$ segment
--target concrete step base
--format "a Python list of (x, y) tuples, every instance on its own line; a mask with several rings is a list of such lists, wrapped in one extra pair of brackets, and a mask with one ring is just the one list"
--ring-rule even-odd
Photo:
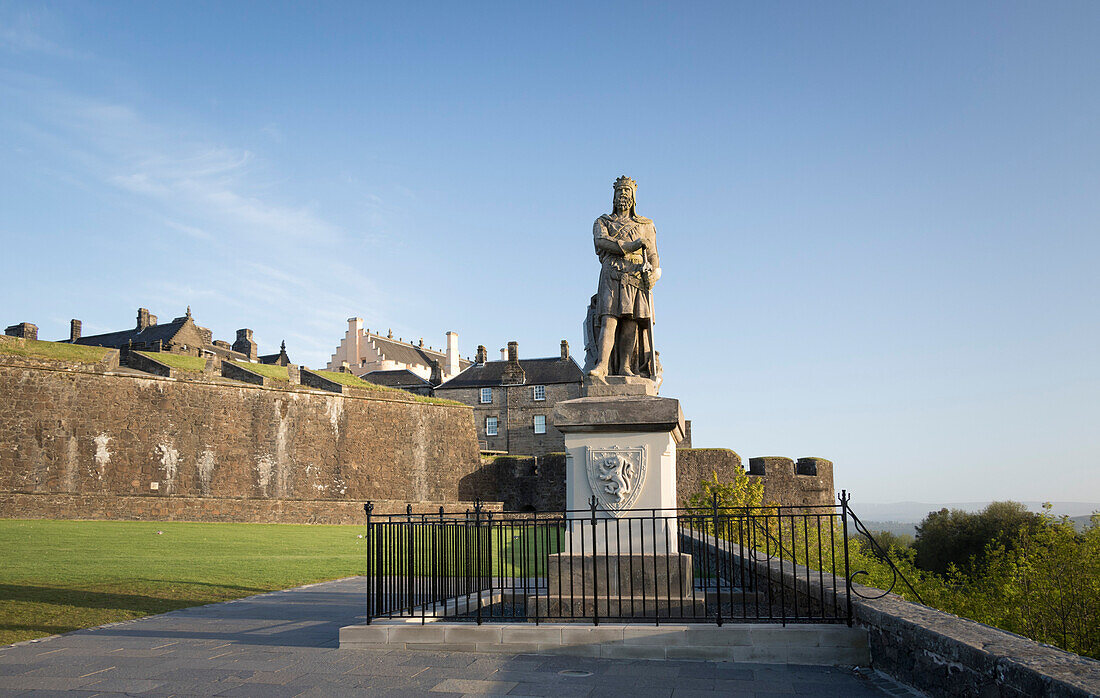
[(727, 624), (722, 626), (698, 624), (671, 624), (667, 625), (554, 623), (528, 624), (517, 623), (483, 624), (443, 622), (423, 622), (417, 621), (377, 621), (369, 625), (346, 626), (340, 629), (340, 649), (395, 649), (517, 654), (558, 654), (593, 657), (658, 659), (700, 659), (741, 662), (838, 666), (870, 665), (867, 633), (865, 629), (829, 624), (806, 624), (782, 626), (771, 624)]

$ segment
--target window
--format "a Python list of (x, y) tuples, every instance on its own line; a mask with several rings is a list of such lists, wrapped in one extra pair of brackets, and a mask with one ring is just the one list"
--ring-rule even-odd
[(546, 399), (545, 392), (545, 386), (541, 385), (533, 386), (533, 399), (537, 401), (543, 401)]
[(492, 402), (492, 388), (481, 388), (480, 393), (480, 403), (484, 404)]
[(495, 417), (487, 417), (485, 423), (485, 430), (486, 436), (494, 436), (498, 435), (498, 419)]
[(546, 417), (543, 415), (534, 415), (534, 434), (546, 434)]

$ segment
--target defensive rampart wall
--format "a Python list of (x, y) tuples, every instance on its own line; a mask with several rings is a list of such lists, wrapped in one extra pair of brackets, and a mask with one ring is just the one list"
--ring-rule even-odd
[(0, 355), (0, 517), (225, 520), (300, 522), (362, 522), (362, 501), (379, 500), (379, 510), (405, 508), (404, 502), (416, 502), (423, 508), (458, 504), (459, 480), (479, 468), (479, 454), (471, 407), (417, 402), (410, 396), (354, 396), (304, 388), (276, 389), (210, 378), (172, 378), (124, 373), (109, 367)]
[[(550, 511), (563, 509), (565, 505), (566, 458), (564, 453), (553, 453), (542, 456), (484, 456), (479, 470), (461, 478), (458, 496), (464, 500), (480, 499), (502, 502), (506, 511)], [(787, 457), (751, 458), (749, 477), (764, 481), (764, 503), (781, 503), (786, 506), (833, 505), (832, 462), (818, 458), (804, 458), (794, 461)], [(743, 469), (740, 455), (729, 449), (678, 449), (676, 453), (677, 487), (677, 501), (683, 506), (691, 496), (703, 490), (703, 482), (717, 477), (720, 482), (732, 482)]]

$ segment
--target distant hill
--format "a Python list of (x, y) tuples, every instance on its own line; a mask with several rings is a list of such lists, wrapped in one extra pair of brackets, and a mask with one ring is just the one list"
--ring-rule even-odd
[[(985, 508), (990, 502), (979, 502), (933, 503), (909, 502), (885, 503), (852, 502), (852, 510), (865, 522), (873, 521), (880, 522), (910, 523), (917, 524), (930, 512), (945, 508), (976, 512)], [(1052, 502), (1053, 507), (1052, 511), (1056, 516), (1085, 517), (1086, 521), (1093, 512), (1100, 511), (1100, 502)], [(1044, 501), (1023, 501), (1030, 511), (1041, 512)]]
[(915, 537), (916, 533), (916, 524), (893, 521), (883, 521), (865, 520), (861, 518), (868, 530), (873, 534), (879, 531), (887, 531), (899, 536), (906, 535)]
[[(916, 536), (916, 523), (893, 521), (885, 521), (869, 520), (861, 518), (861, 520), (872, 534), (878, 531), (887, 531), (899, 536), (903, 535)], [(1070, 518), (1078, 532), (1083, 531), (1089, 524), (1091, 520), (1091, 515), (1086, 515), (1082, 516), (1074, 516)]]

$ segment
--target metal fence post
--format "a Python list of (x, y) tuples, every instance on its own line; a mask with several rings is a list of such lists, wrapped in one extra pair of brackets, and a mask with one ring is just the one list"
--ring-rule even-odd
[(475, 514), (474, 522), (475, 526), (474, 530), (475, 536), (474, 546), (475, 548), (475, 572), (477, 580), (474, 591), (477, 597), (477, 606), (476, 621), (478, 625), (482, 625), (482, 602), (481, 593), (482, 589), (481, 533), (480, 519), (481, 511), (481, 502), (479, 498), (475, 502), (474, 514)]
[(373, 502), (369, 501), (364, 504), (364, 509), (366, 520), (366, 558), (367, 562), (366, 569), (367, 582), (366, 589), (366, 605), (367, 609), (366, 618), (366, 624), (370, 625), (372, 617), (372, 604), (371, 589), (374, 582), (372, 571), (372, 532), (371, 515), (374, 507)]
[(718, 494), (716, 490), (712, 494), (712, 508), (714, 531), (715, 557), (714, 561), (715, 565), (715, 578), (717, 590), (716, 617), (717, 626), (721, 627), (723, 623), (722, 616), (722, 591), (720, 571), (721, 567), (720, 563), (721, 551), (718, 532), (719, 528), (718, 517)]
[(847, 623), (850, 628), (853, 624), (851, 595), (852, 593), (852, 587), (849, 568), (849, 548), (848, 525), (848, 503), (851, 497), (846, 492), (846, 490), (842, 490), (839, 498), (841, 503), (842, 509), (844, 556), (844, 571), (846, 594)]
[[(591, 520), (593, 540), (592, 556), (593, 608), (593, 615), (594, 625), (599, 625), (598, 598), (597, 529), (596, 509), (597, 505), (597, 499), (594, 494), (590, 499)], [(582, 557), (582, 566), (587, 562)]]

